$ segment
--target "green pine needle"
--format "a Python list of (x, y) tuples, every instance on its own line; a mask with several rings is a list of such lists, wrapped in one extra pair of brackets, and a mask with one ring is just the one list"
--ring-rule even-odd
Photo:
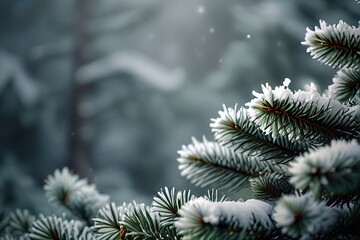
[(29, 233), (32, 225), (35, 220), (34, 216), (30, 214), (28, 210), (21, 210), (17, 209), (16, 211), (10, 214), (9, 226), (9, 230), (14, 236), (18, 236), (18, 237)]
[(228, 200), (226, 196), (225, 195), (221, 195), (220, 197), (218, 190), (212, 189), (207, 191), (207, 195), (205, 196), (204, 197), (212, 202), (223, 202)]
[(142, 204), (138, 204), (134, 203), (131, 210), (125, 214), (124, 219), (119, 223), (126, 228), (126, 236), (131, 236), (134, 240), (141, 239), (160, 239), (160, 222), (159, 217), (151, 212), (150, 208)]
[(128, 206), (127, 208), (124, 204), (122, 207), (118, 207), (114, 204), (116, 203), (111, 203), (111, 204), (99, 210), (98, 217), (93, 219), (94, 223), (94, 228), (96, 231), (99, 240), (120, 240), (120, 237), (122, 229), (120, 222), (121, 219), (123, 214), (128, 211)]
[(330, 146), (325, 146), (309, 152), (295, 159), (295, 161), (290, 164), (289, 171), (292, 175), (290, 182), (294, 185), (296, 189), (303, 190), (310, 189), (313, 194), (316, 198), (320, 198), (325, 190), (327, 196), (337, 195), (336, 196), (342, 195), (346, 196), (350, 193), (355, 193), (359, 191), (360, 183), (360, 146), (356, 140), (349, 142), (343, 141), (333, 141)]
[(274, 202), (284, 194), (294, 194), (294, 189), (288, 181), (289, 179), (283, 175), (276, 173), (267, 173), (258, 177), (255, 177), (250, 180), (252, 191), (256, 198), (261, 200), (270, 202)]
[(234, 192), (238, 191), (249, 184), (248, 179), (255, 175), (259, 175), (261, 171), (269, 168), (268, 164), (233, 151), (227, 148), (221, 146), (217, 143), (207, 141), (204, 137), (203, 142), (200, 142), (193, 137), (193, 143), (187, 146), (183, 146), (182, 150), (177, 152), (181, 155), (178, 159), (181, 174), (190, 180), (194, 184), (198, 186), (207, 187)]
[(230, 148), (237, 152), (242, 152), (242, 153), (252, 157), (256, 157), (262, 160), (271, 160), (280, 163), (291, 161), (296, 156), (306, 151), (309, 147), (304, 143), (290, 141), (287, 136), (280, 137), (276, 139), (262, 132), (256, 124), (251, 121), (245, 108), (238, 109), (236, 104), (234, 109), (223, 107), (225, 109), (219, 112), (220, 117), (216, 119), (212, 119), (212, 123), (210, 125), (215, 135), (215, 139), (222, 145)]
[(54, 174), (49, 176), (48, 177), (45, 182), (46, 183), (44, 187), (46, 196), (49, 202), (63, 207), (71, 213), (87, 223), (88, 225), (92, 225), (92, 218), (96, 215), (98, 211), (101, 207), (105, 206), (108, 201), (108, 196), (100, 194), (96, 189), (95, 185), (89, 184), (86, 179), (80, 179), (78, 175), (72, 174), (66, 167), (62, 171), (56, 170)]
[(198, 239), (196, 240), (205, 239), (268, 239), (275, 227), (269, 215), (271, 214), (272, 207), (271, 205), (261, 201), (252, 199), (245, 202), (235, 202), (231, 201), (219, 202), (212, 202), (204, 198), (197, 198), (189, 202), (180, 209), (180, 218), (175, 224), (179, 234), (183, 236), (183, 240)]
[(0, 209), (0, 236), (4, 234), (5, 233), (5, 229), (6, 229), (9, 223), (9, 218), (5, 211), (6, 210)]
[(293, 195), (284, 195), (277, 203), (273, 212), (273, 218), (276, 222), (278, 227), (280, 227), (282, 233), (295, 239), (319, 239), (314, 236), (320, 233), (322, 234), (331, 231), (332, 227), (336, 224), (337, 211), (329, 207), (327, 207), (325, 201), (319, 202), (315, 201), (310, 193), (301, 196)]
[(178, 212), (181, 207), (186, 203), (196, 197), (189, 191), (176, 191), (174, 187), (170, 190), (166, 187), (162, 190), (154, 197), (152, 205), (152, 211), (158, 213), (160, 218), (160, 225), (165, 226), (173, 225), (179, 216)]
[(360, 38), (360, 29), (341, 21), (336, 25), (327, 25), (325, 21), (320, 21), (320, 28), (316, 27), (314, 31), (307, 28), (307, 34), (306, 32), (305, 41), (301, 43), (308, 46), (307, 50), (313, 58), (325, 64), (335, 68), (360, 68), (360, 44), (359, 46)]
[(327, 97), (323, 97), (314, 89), (307, 91), (301, 91), (293, 92), (285, 85), (273, 89), (267, 84), (262, 86), (262, 93), (252, 93), (257, 97), (245, 105), (249, 106), (248, 113), (250, 117), (258, 126), (263, 131), (276, 139), (280, 137), (287, 137), (292, 141), (302, 141), (312, 145), (320, 145), (329, 142), (333, 139), (342, 139), (340, 138), (350, 139), (357, 138), (360, 134), (360, 123), (357, 118), (356, 111), (342, 104)]
[(30, 237), (31, 239), (46, 240), (70, 240), (77, 239), (79, 231), (81, 225), (79, 222), (71, 220), (70, 222), (54, 216), (44, 217), (46, 216), (41, 215), (33, 224), (31, 231)]
[(353, 105), (359, 105), (360, 103), (360, 71), (358, 70), (346, 69), (342, 69), (338, 71), (336, 75), (333, 79), (333, 84), (329, 86), (329, 91), (334, 98), (335, 99), (343, 103), (349, 103)]

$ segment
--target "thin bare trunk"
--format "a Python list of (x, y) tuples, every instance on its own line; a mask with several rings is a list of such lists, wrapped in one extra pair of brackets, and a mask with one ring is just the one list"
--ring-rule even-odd
[(81, 85), (76, 82), (76, 73), (79, 68), (89, 62), (89, 59), (86, 55), (87, 48), (91, 39), (90, 33), (88, 31), (88, 24), (90, 17), (90, 2), (86, 0), (75, 0), (74, 23), (74, 42), (75, 40), (73, 56), (73, 79), (71, 89), (71, 101), (70, 124), (68, 166), (78, 174), (84, 177), (90, 177), (91, 161), (91, 143), (88, 139), (84, 138), (84, 129), (87, 124), (87, 119), (81, 116), (79, 112), (80, 105), (88, 98), (91, 92), (91, 86)]

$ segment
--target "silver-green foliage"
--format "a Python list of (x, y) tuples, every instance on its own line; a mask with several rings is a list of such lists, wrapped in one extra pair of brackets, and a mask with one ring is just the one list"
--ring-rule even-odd
[(193, 137), (193, 143), (187, 146), (183, 146), (182, 150), (178, 152), (180, 156), (178, 159), (181, 174), (191, 180), (191, 182), (198, 186), (205, 187), (209, 186), (215, 188), (235, 192), (244, 186), (248, 185), (248, 181), (251, 176), (257, 175), (262, 171), (268, 168), (268, 164), (259, 160), (233, 151), (227, 148), (221, 146), (217, 143), (207, 141), (205, 137), (201, 143)]
[(0, 235), (4, 235), (5, 231), (9, 221), (8, 217), (4, 209), (0, 209)]
[(94, 229), (96, 230), (98, 237), (99, 240), (116, 240), (120, 239), (120, 235), (121, 229), (120, 221), (124, 213), (127, 212), (128, 207), (125, 206), (119, 207), (116, 206), (115, 203), (111, 203), (111, 204), (99, 210), (98, 217), (94, 218)]
[(262, 132), (256, 124), (252, 122), (246, 109), (242, 107), (238, 109), (236, 104), (235, 108), (226, 108), (225, 105), (223, 111), (218, 112), (220, 116), (216, 119), (212, 119), (212, 123), (210, 125), (217, 141), (222, 145), (231, 149), (236, 152), (240, 152), (251, 157), (256, 157), (262, 160), (270, 160), (278, 162), (286, 162), (292, 160), (293, 158), (301, 153), (306, 151), (309, 147), (306, 143), (289, 141), (291, 140), (286, 136), (275, 139), (275, 138)]
[(329, 91), (334, 98), (335, 99), (343, 103), (348, 103), (352, 105), (359, 105), (360, 103), (360, 71), (358, 70), (348, 69), (344, 68), (344, 69), (339, 70), (336, 75), (333, 79), (333, 84), (329, 86)]
[(35, 221), (35, 217), (27, 210), (23, 210), (17, 209), (13, 212), (9, 213), (7, 213), (3, 210), (0, 211), (0, 238), (1, 240), (8, 239), (16, 239), (25, 240), (30, 239), (29, 236), (33, 222)]
[(335, 68), (354, 68), (358, 69), (360, 66), (360, 57), (359, 53), (360, 49), (359, 43), (360, 39), (360, 29), (349, 25), (345, 22), (341, 21), (336, 25), (329, 25), (324, 21), (320, 21), (320, 28), (316, 27), (314, 31), (308, 28), (303, 44), (308, 46), (307, 52), (309, 52), (312, 57), (325, 64)]
[(10, 214), (9, 225), (9, 231), (13, 234), (11, 235), (19, 237), (27, 235), (30, 231), (33, 223), (35, 221), (35, 217), (26, 210), (20, 211), (22, 210), (17, 209), (16, 211)]
[(245, 202), (239, 201), (231, 201), (213, 202), (203, 198), (198, 198), (191, 201), (182, 208), (181, 208), (179, 213), (181, 217), (175, 224), (180, 234), (184, 236), (183, 240), (191, 239), (202, 240), (209, 239), (252, 239), (255, 235), (259, 238), (265, 239), (270, 237), (275, 226), (270, 216), (272, 209), (271, 205), (261, 201), (253, 199)]
[(302, 91), (292, 92), (287, 85), (281, 86), (273, 89), (268, 85), (262, 87), (263, 93), (253, 93), (257, 97), (245, 105), (249, 107), (248, 111), (251, 119), (264, 132), (271, 135), (275, 139), (286, 136), (292, 141), (302, 141), (314, 145), (321, 145), (335, 139), (352, 139), (360, 136), (360, 123), (357, 119), (356, 111), (346, 105), (327, 97), (323, 97), (314, 89), (307, 91)]
[(74, 220), (69, 221), (55, 216), (45, 216), (41, 215), (33, 224), (31, 230), (30, 237), (31, 239), (46, 240), (55, 240), (59, 239), (64, 240), (95, 240), (95, 237), (91, 229), (85, 226), (81, 222)]
[[(35, 239), (50, 239), (95, 240), (95, 235), (93, 230), (90, 225), (92, 224), (92, 217), (96, 215), (100, 206), (104, 206), (108, 197), (97, 192), (94, 185), (89, 185), (85, 179), (80, 179), (78, 175), (73, 174), (65, 167), (62, 171), (56, 170), (54, 174), (49, 176), (45, 183), (45, 187), (46, 195), (49, 201), (57, 206), (62, 206), (66, 208), (70, 214), (68, 217), (65, 213), (62, 217), (56, 216), (47, 216), (41, 215), (38, 217), (33, 216), (28, 210), (17, 210), (8, 214), (4, 211), (0, 211), (0, 239), (18, 239), (22, 240)], [(77, 219), (72, 219), (74, 217)]]
[(186, 203), (191, 200), (192, 200), (196, 197), (190, 193), (192, 192), (190, 191), (177, 192), (174, 187), (170, 190), (166, 187), (162, 190), (154, 197), (152, 205), (152, 211), (157, 212), (160, 218), (160, 224), (164, 226), (170, 226), (174, 224), (174, 222), (178, 220), (179, 216), (178, 212), (181, 207)]
[(61, 170), (63, 171), (56, 170), (54, 174), (55, 175), (51, 175), (46, 179), (44, 188), (46, 197), (47, 197), (49, 202), (62, 207), (66, 209), (71, 213), (80, 219), (87, 222), (88, 224), (92, 224), (92, 218), (95, 217), (98, 211), (101, 207), (105, 206), (108, 201), (108, 196), (100, 194), (96, 189), (95, 185), (88, 183), (86, 179), (80, 179), (77, 175), (70, 173), (69, 169), (65, 168)]
[(207, 240), (223, 239), (359, 239), (360, 205), (360, 118), (359, 94), (360, 38), (359, 28), (353, 27), (341, 21), (336, 25), (329, 25), (320, 20), (320, 26), (312, 30), (308, 29), (303, 43), (314, 58), (327, 65), (340, 68), (329, 89), (328, 95), (319, 93), (313, 84), (306, 90), (292, 91), (289, 87), (290, 79), (285, 79), (283, 85), (273, 88), (267, 84), (262, 86), (262, 93), (253, 92), (255, 98), (243, 107), (223, 108), (218, 117), (213, 119), (210, 125), (216, 141), (199, 141), (193, 138), (193, 142), (180, 150), (178, 161), (181, 174), (198, 186), (218, 189), (224, 192), (237, 192), (249, 186), (255, 199), (233, 201), (215, 190), (209, 191), (207, 196), (195, 197), (191, 192), (165, 188), (156, 195), (151, 206), (135, 203), (119, 205), (109, 204), (107, 196), (100, 194), (93, 185), (73, 174), (66, 168), (48, 177), (44, 188), (49, 202), (68, 210), (69, 216), (41, 216), (36, 219), (26, 211), (17, 211), (8, 216), (0, 211), (0, 239), (59, 239), (90, 240), (97, 239), (112, 240), (159, 239)]
[[(290, 79), (285, 80), (283, 86), (272, 88), (267, 84), (262, 86), (263, 93), (254, 92), (255, 98), (245, 105), (249, 108), (225, 108), (219, 112), (220, 117), (212, 119), (211, 128), (219, 145), (233, 153), (228, 155), (213, 151), (214, 147), (193, 140), (193, 144), (186, 146), (180, 151), (179, 166), (182, 174), (198, 185), (218, 188), (227, 191), (239, 190), (245, 186), (244, 179), (249, 180), (255, 198), (262, 200), (253, 206), (249, 206), (249, 211), (256, 211), (258, 207), (265, 213), (267, 208), (261, 208), (265, 202), (274, 207), (266, 227), (269, 232), (261, 231), (265, 226), (236, 213), (241, 207), (220, 206), (198, 199), (191, 200), (180, 209), (180, 218), (174, 223), (180, 235), (187, 239), (359, 239), (360, 232), (354, 224), (360, 221), (360, 174), (359, 167), (360, 145), (359, 68), (360, 64), (360, 39), (359, 28), (352, 27), (341, 21), (336, 25), (329, 26), (321, 20), (320, 28), (316, 27), (314, 31), (308, 29), (303, 44), (307, 45), (311, 56), (328, 65), (342, 68), (333, 79), (333, 84), (329, 88), (329, 95), (320, 94), (312, 84), (308, 90), (291, 91), (289, 87)], [(239, 153), (248, 160), (240, 162), (241, 167), (231, 164), (235, 153)], [(234, 176), (230, 173), (239, 169), (248, 175), (232, 182)], [(252, 172), (253, 166), (257, 161), (261, 161), (261, 167)], [(249, 225), (260, 231), (244, 231)], [(229, 166), (224, 172), (219, 166)], [(263, 216), (260, 220), (268, 219)]]

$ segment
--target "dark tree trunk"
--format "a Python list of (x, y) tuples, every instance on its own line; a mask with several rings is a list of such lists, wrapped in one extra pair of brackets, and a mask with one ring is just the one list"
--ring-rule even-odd
[(78, 174), (83, 177), (90, 177), (91, 161), (91, 143), (89, 139), (84, 137), (84, 132), (85, 128), (88, 123), (87, 119), (80, 115), (79, 112), (80, 105), (88, 98), (92, 91), (91, 86), (77, 83), (76, 78), (76, 73), (78, 69), (88, 63), (90, 59), (87, 55), (87, 47), (91, 39), (91, 35), (88, 30), (88, 24), (91, 16), (90, 1), (86, 0), (75, 0), (74, 23), (74, 40), (73, 63), (73, 79), (71, 88), (70, 117), (69, 149), (68, 164), (69, 168), (76, 172)]

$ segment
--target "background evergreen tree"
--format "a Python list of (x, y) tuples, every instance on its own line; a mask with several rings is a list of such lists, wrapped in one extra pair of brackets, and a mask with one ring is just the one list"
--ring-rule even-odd
[[(28, 208), (32, 213), (53, 211), (42, 194), (43, 179), (57, 168), (68, 166), (81, 154), (70, 154), (70, 146), (87, 145), (82, 165), (71, 169), (82, 177), (89, 176), (89, 181), (94, 182), (116, 202), (138, 200), (149, 204), (155, 191), (165, 184), (181, 189), (189, 188), (197, 195), (205, 194), (206, 190), (190, 185), (188, 181), (180, 175), (176, 165), (177, 149), (193, 135), (200, 139), (203, 134), (209, 139), (214, 139), (206, 123), (224, 103), (230, 107), (236, 102), (242, 105), (251, 98), (251, 90), (259, 88), (260, 83), (267, 81), (272, 87), (281, 84), (285, 75), (292, 79), (291, 88), (298, 89), (308, 82), (315, 82), (321, 93), (334, 72), (329, 67), (313, 64), (299, 42), (303, 37), (303, 28), (312, 25), (319, 18), (334, 22), (341, 18), (350, 23), (357, 24), (358, 9), (353, 1), (319, 0), (314, 3), (300, 0), (288, 1), (276, 1), (230, 0), (225, 2), (196, 0), (168, 1), (155, 0), (87, 1), (88, 17), (82, 29), (89, 38), (81, 44), (86, 60), (84, 66), (75, 66), (76, 36), (80, 35), (75, 28), (81, 7), (77, 8), (74, 1), (44, 2), (40, 0), (0, 1), (0, 121), (2, 128), (0, 140), (0, 205), (11, 210), (17, 207)], [(74, 88), (86, 88), (90, 90), (75, 103), (71, 99)], [(71, 130), (76, 118), (82, 122), (82, 126)], [(74, 119), (69, 115), (74, 104), (79, 106), (72, 112)]]
[[(325, 64), (339, 69), (326, 93), (320, 94), (312, 82), (303, 90), (294, 91), (290, 89), (290, 79), (285, 78), (283, 85), (272, 88), (268, 83), (262, 86), (262, 92), (253, 92), (254, 98), (243, 107), (223, 108), (218, 117), (213, 119), (210, 125), (215, 137), (215, 141), (193, 139), (192, 143), (179, 150), (178, 164), (182, 175), (198, 186), (212, 188), (205, 196), (195, 196), (191, 192), (165, 188), (158, 192), (151, 205), (132, 203), (119, 206), (109, 202), (108, 197), (99, 193), (93, 185), (73, 174), (66, 168), (49, 176), (44, 187), (48, 201), (64, 209), (62, 216), (33, 216), (26, 210), (18, 210), (10, 214), (0, 211), (0, 229), (1, 239), (274, 239), (360, 239), (360, 233), (357, 225), (360, 220), (360, 76), (359, 72), (360, 60), (360, 28), (351, 26), (342, 21), (332, 26), (320, 20), (320, 26), (312, 30), (308, 28), (303, 43), (312, 57)], [(253, 200), (231, 199), (223, 194), (236, 193), (249, 186), (253, 194)]]

